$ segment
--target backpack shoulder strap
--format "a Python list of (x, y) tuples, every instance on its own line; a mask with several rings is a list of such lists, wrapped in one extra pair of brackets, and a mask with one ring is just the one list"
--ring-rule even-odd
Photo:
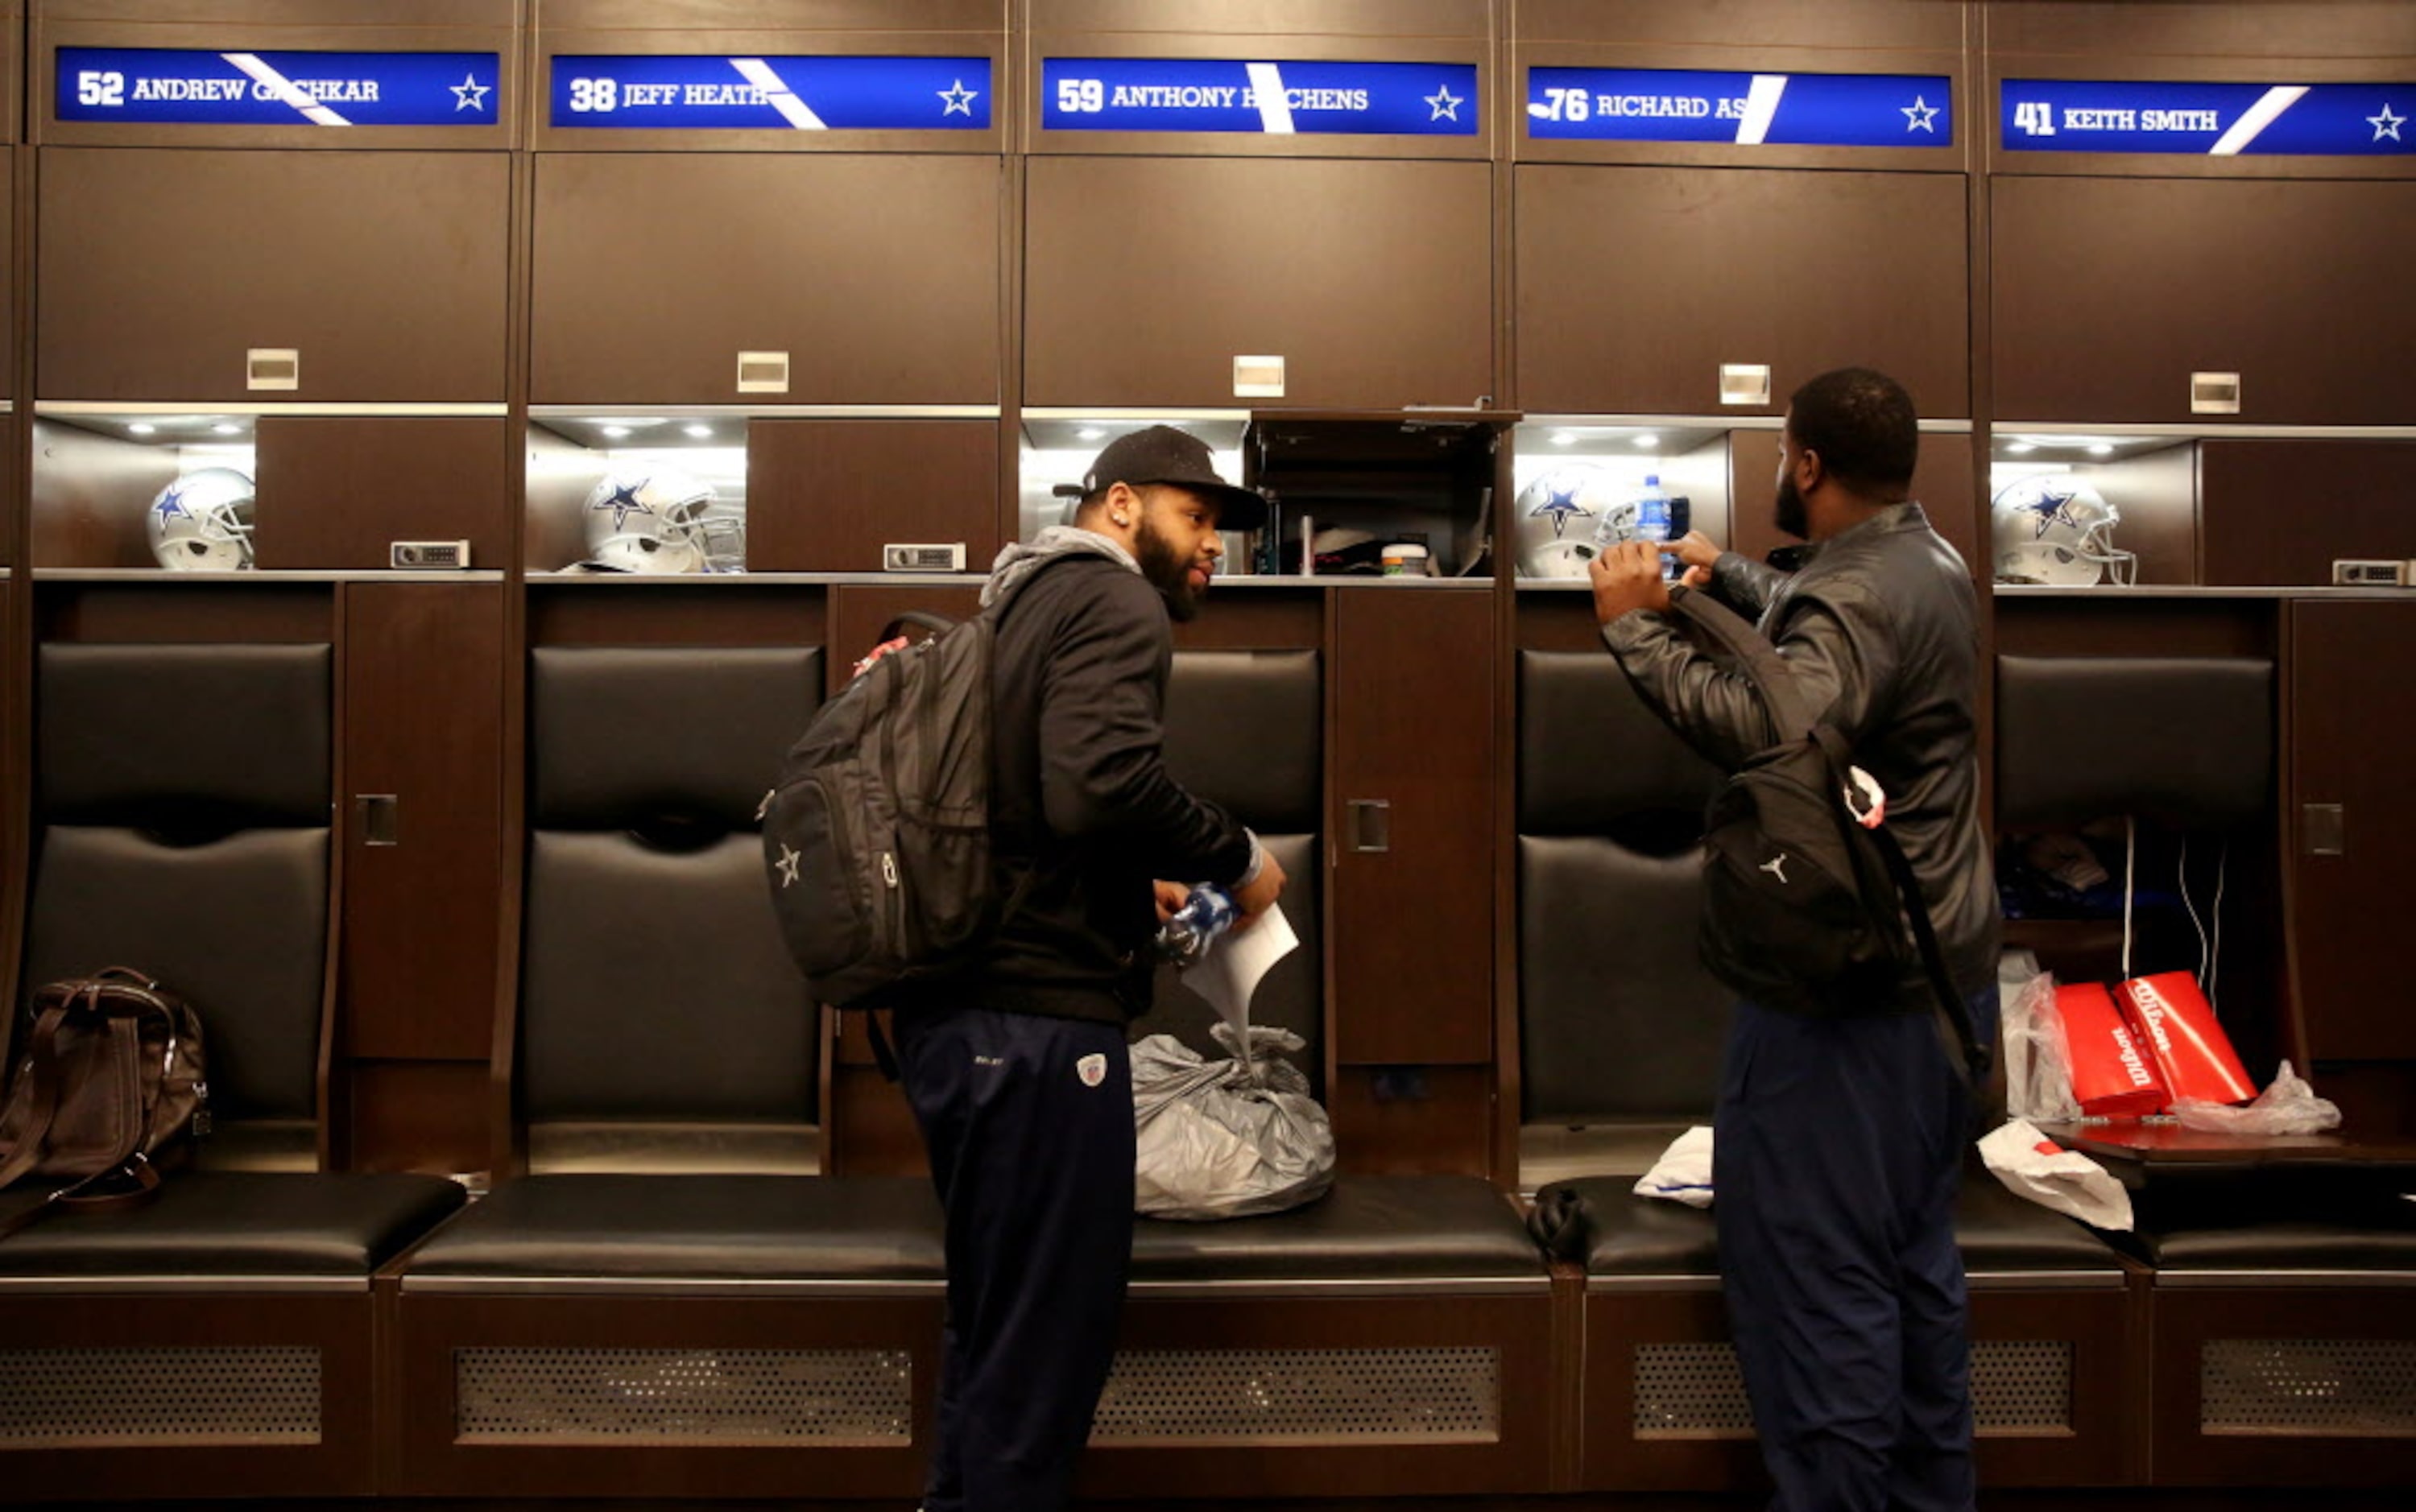
[(1986, 1075), (1988, 1054), (1980, 1043), (1967, 1006), (1953, 985), (1926, 904), (1908, 858), (1895, 835), (1883, 825), (1870, 831), (1900, 896), (1916, 941), (1934, 998), (1935, 1020), (1951, 1062), (1968, 1086), (1976, 1085)]
[(1758, 628), (1708, 593), (1678, 585), (1669, 590), (1673, 611), (1698, 630), (1740, 668), (1759, 693), (1776, 727), (1789, 739), (1811, 731), (1819, 713), (1807, 707), (1795, 674), (1773, 643)]

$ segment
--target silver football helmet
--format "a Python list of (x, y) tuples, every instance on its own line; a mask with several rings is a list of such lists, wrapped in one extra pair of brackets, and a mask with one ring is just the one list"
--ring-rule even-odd
[(2134, 583), (2137, 576), (2137, 555), (2114, 546), (2113, 532), (2121, 514), (2093, 488), (2065, 474), (2039, 473), (2020, 478), (1995, 492), (1991, 507), (1994, 576), (2001, 581), (2085, 588), (2109, 579), (2120, 586)]
[(1583, 578), (1597, 549), (1596, 539), (1627, 539), (1633, 535), (1637, 503), (1615, 473), (1593, 463), (1570, 462), (1549, 470), (1519, 493), (1515, 505), (1518, 575), (1529, 577)]
[(161, 566), (172, 571), (226, 571), (249, 569), (254, 565), (253, 531), (254, 488), (252, 480), (234, 469), (215, 466), (185, 474), (160, 490), (146, 511), (146, 530), (153, 555)]
[(666, 575), (743, 571), (745, 562), (744, 515), (717, 507), (717, 495), (709, 485), (672, 469), (654, 468), (616, 471), (596, 486), (584, 503), (584, 530), (591, 561), (604, 567), (630, 573)]

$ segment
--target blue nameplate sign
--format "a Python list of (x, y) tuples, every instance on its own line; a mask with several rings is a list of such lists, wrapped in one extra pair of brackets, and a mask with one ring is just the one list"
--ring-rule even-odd
[(2290, 85), (2192, 82), (2006, 80), (2001, 86), (2001, 139), (2005, 150), (2228, 156), (2389, 156), (2416, 150), (2416, 130), (2408, 125), (2416, 112), (2416, 85), (2368, 83)]
[(499, 119), (499, 57), (493, 52), (213, 52), (202, 50), (62, 47), (56, 52), (56, 117), (59, 121), (227, 126), (493, 126)]
[(556, 127), (671, 129), (987, 130), (992, 121), (990, 63), (987, 57), (871, 56), (558, 55), (552, 61), (550, 124)]
[(1041, 106), (1043, 127), (1053, 130), (1382, 135), (1473, 137), (1479, 129), (1477, 69), (1473, 64), (1052, 58), (1045, 60)]
[(1527, 124), (1530, 139), (1860, 147), (1947, 147), (1955, 142), (1950, 79), (1945, 76), (1908, 75), (1778, 74), (1688, 70), (1652, 70), (1536, 67), (1529, 69)]

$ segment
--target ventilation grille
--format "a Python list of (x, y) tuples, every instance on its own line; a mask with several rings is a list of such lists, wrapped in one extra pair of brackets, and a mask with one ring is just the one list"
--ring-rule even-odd
[(2073, 1347), (2069, 1341), (2057, 1340), (1983, 1340), (1974, 1341), (1971, 1361), (1976, 1431), (1983, 1436), (2072, 1432)]
[(464, 1444), (515, 1443), (644, 1445), (811, 1444), (892, 1447), (912, 1443), (912, 1358), (904, 1350), (799, 1351), (720, 1349), (587, 1349), (480, 1348), (456, 1351), (457, 1437)]
[(2416, 1340), (2337, 1339), (2205, 1340), (2200, 1351), (2200, 1429), (2209, 1434), (2290, 1433), (2386, 1437), (2416, 1437)]
[[(1728, 1343), (1644, 1343), (1637, 1346), (1633, 1425), (1637, 1439), (1746, 1438), (1754, 1432), (1751, 1411), (1733, 1347)], [(1972, 1345), (1971, 1372), (1976, 1430), (1982, 1434), (2021, 1434), (2071, 1431), (2072, 1350), (2068, 1341), (1982, 1340)]]
[(1236, 1350), (1130, 1353), (1119, 1355), (1095, 1417), (1092, 1443), (1125, 1445), (1182, 1445), (1473, 1444), (1498, 1442), (1500, 1430), (1500, 1369), (1498, 1354), (1488, 1347), (1343, 1350)]
[(315, 1346), (0, 1350), (0, 1449), (64, 1449), (135, 1445), (301, 1445), (320, 1441), (321, 1360)]
[(1752, 1419), (1737, 1358), (1729, 1343), (1646, 1343), (1636, 1345), (1633, 1427), (1638, 1439), (1746, 1437), (1752, 1433)]

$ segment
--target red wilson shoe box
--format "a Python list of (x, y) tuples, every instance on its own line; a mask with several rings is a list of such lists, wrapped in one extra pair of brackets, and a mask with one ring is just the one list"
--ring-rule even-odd
[(2165, 1106), (2168, 1096), (2149, 1050), (2133, 1032), (2106, 985), (2092, 983), (2060, 985), (2056, 991), (2056, 1008), (2064, 1026), (2074, 1095), (2085, 1115), (2130, 1118), (2157, 1112)]
[(2194, 977), (2189, 972), (2168, 972), (2120, 983), (2114, 994), (2136, 1040), (2149, 1050), (2170, 1099), (2192, 1098), (2216, 1103), (2240, 1103), (2253, 1099), (2257, 1091)]

